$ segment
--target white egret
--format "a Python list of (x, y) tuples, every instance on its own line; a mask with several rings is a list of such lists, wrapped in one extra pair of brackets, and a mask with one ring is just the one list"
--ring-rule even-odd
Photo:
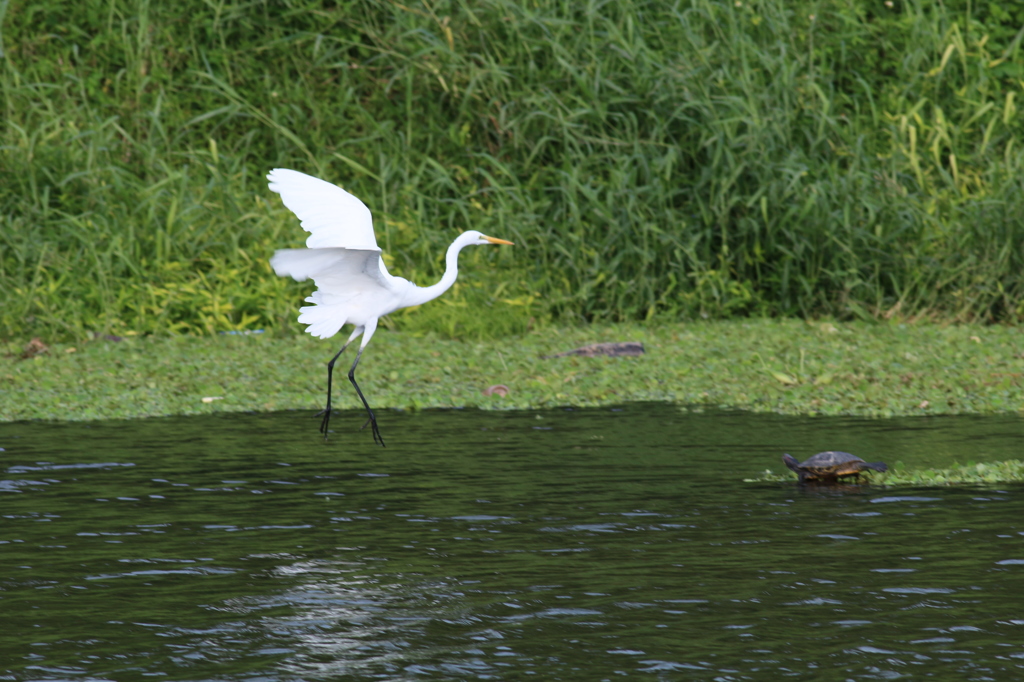
[(402, 308), (422, 304), (439, 296), (452, 286), (458, 275), (458, 254), (467, 245), (509, 244), (513, 242), (486, 236), (474, 230), (461, 233), (446, 252), (446, 270), (440, 281), (432, 286), (420, 287), (405, 279), (388, 274), (374, 235), (371, 213), (362, 201), (336, 185), (293, 170), (275, 168), (267, 175), (270, 190), (280, 194), (283, 203), (300, 219), (301, 225), (310, 235), (306, 241), (307, 248), (278, 250), (269, 262), (278, 276), (289, 276), (300, 282), (312, 277), (317, 288), (305, 301), (313, 305), (300, 308), (299, 322), (308, 325), (306, 332), (323, 339), (333, 336), (347, 323), (355, 326), (346, 342), (327, 364), (327, 401), (320, 429), (326, 439), (331, 413), (332, 376), (335, 362), (353, 340), (362, 334), (362, 340), (348, 375), (370, 418), (365, 425), (371, 425), (374, 441), (384, 445), (375, 416), (355, 379), (355, 371), (362, 353), (376, 330), (379, 318)]

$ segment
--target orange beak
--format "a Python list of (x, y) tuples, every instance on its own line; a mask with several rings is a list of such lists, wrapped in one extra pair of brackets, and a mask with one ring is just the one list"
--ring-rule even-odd
[(483, 238), (487, 241), (494, 244), (513, 245), (515, 244), (510, 241), (502, 239), (491, 237), (484, 235)]

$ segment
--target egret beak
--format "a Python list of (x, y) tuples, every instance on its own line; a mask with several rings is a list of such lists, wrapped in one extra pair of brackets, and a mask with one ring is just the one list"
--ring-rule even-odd
[(482, 238), (487, 241), (494, 244), (514, 245), (514, 243), (510, 241), (502, 239), (491, 237), (482, 234)]

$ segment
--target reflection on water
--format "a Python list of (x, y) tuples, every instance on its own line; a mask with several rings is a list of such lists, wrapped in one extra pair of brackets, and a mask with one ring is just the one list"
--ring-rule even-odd
[(618, 409), (518, 413), (440, 412), (383, 414), (390, 447), (375, 449), (354, 412), (336, 420), (337, 433), (324, 445), (307, 414), (245, 415), (109, 423), (0, 425), (0, 611), (0, 674), (16, 680), (115, 679), (245, 680), (478, 678), (596, 680), (647, 673), (654, 679), (892, 678), (903, 675), (1005, 680), (1024, 676), (1024, 492), (1021, 486), (948, 489), (845, 486), (839, 489), (741, 483), (766, 468), (781, 470), (781, 452), (803, 457), (828, 448), (915, 467), (1019, 457), (1024, 423), (1017, 417), (897, 420), (801, 419), (723, 412), (692, 413), (664, 405), (633, 405)]

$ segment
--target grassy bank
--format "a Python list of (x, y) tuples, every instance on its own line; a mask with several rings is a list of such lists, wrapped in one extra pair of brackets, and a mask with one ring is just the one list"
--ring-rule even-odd
[(393, 270), (421, 282), (437, 278), (444, 247), (457, 232), (471, 227), (516, 241), (516, 250), (464, 256), (465, 275), (449, 306), (391, 320), (399, 328), (465, 338), (526, 331), (531, 319), (630, 320), (772, 315), (1017, 320), (1024, 316), (1024, 116), (1020, 116), (1022, 10), (998, 2), (720, 1), (580, 3), (561, 0), (410, 3), (312, 0), (151, 3), (146, 0), (12, 0), (3, 3), (0, 69), (0, 338), (86, 339), (89, 332), (210, 333), (231, 329), (289, 329), (302, 288), (274, 277), (265, 262), (274, 249), (302, 243), (297, 222), (267, 190), (263, 176), (271, 166), (295, 167), (343, 184), (370, 204)]
[[(373, 406), (380, 408), (476, 407), (498, 409), (610, 404), (642, 400), (669, 401), (689, 405), (719, 405), (792, 414), (842, 414), (875, 416), (1012, 412), (1024, 411), (1024, 341), (1018, 329), (999, 326), (961, 325), (954, 326), (751, 320), (665, 325), (618, 324), (576, 328), (555, 328), (498, 341), (463, 342), (396, 332), (379, 331), (360, 363), (360, 382)], [(0, 359), (0, 416), (1, 420), (122, 418), (221, 411), (318, 410), (323, 406), (326, 362), (336, 345), (307, 337), (262, 335), (244, 336), (139, 338), (58, 345), (29, 360), (11, 354)], [(539, 357), (600, 341), (643, 341), (647, 353), (638, 357)], [(336, 391), (338, 409), (357, 409), (361, 405), (344, 378)], [(500, 383), (508, 387), (508, 396), (483, 396), (483, 389)]]

